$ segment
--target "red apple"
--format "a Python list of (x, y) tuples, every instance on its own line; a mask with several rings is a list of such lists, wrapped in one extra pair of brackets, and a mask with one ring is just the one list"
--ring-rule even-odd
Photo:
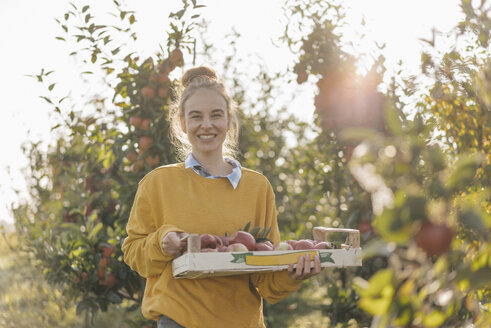
[(234, 243), (236, 244), (232, 244), (227, 247), (227, 252), (245, 252), (249, 251), (247, 247), (243, 244), (239, 243)]
[(135, 127), (140, 127), (142, 123), (142, 119), (140, 117), (136, 116), (132, 116), (129, 121), (130, 125), (134, 126)]
[(201, 244), (201, 248), (209, 248), (216, 249), (217, 245), (217, 241), (214, 235), (210, 234), (204, 234), (200, 235)]
[(150, 128), (151, 119), (149, 118), (145, 118), (141, 123), (141, 124), (140, 128), (145, 131), (148, 131)]
[(314, 246), (315, 249), (327, 249), (328, 247), (328, 243), (324, 241), (323, 242), (319, 242), (316, 244)]
[(262, 242), (260, 243), (256, 243), (254, 250), (257, 251), (270, 251), (274, 249), (266, 242)]
[(428, 255), (434, 255), (439, 256), (447, 252), (450, 248), (453, 237), (453, 232), (447, 225), (443, 223), (439, 224), (430, 222), (424, 222), (415, 237), (416, 242), (418, 246), (422, 248)]
[(295, 250), (299, 250), (314, 249), (314, 244), (312, 240), (306, 239), (302, 239), (297, 242), (295, 246)]
[(219, 236), (219, 239), (220, 237), (222, 243), (224, 246), (228, 246), (230, 244), (229, 240), (230, 242), (230, 237), (228, 236)]
[(295, 249), (295, 247), (298, 242), (297, 240), (287, 240), (286, 243), (289, 243), (287, 244), (291, 245), (292, 249)]
[(294, 249), (292, 245), (286, 242), (280, 242), (280, 243), (274, 246), (274, 250), (292, 250)]
[(233, 244), (240, 243), (246, 246), (249, 251), (253, 251), (255, 247), (255, 239), (250, 233), (243, 231), (236, 231), (230, 238), (229, 244)]
[(217, 246), (218, 253), (219, 252), (227, 252), (228, 246), (222, 245), (221, 245)]
[(139, 145), (141, 150), (145, 150), (149, 148), (153, 143), (153, 139), (150, 137), (146, 136), (142, 136), (139, 140)]
[(155, 88), (149, 85), (145, 85), (141, 90), (142, 95), (146, 98), (150, 99), (154, 98), (156, 93)]

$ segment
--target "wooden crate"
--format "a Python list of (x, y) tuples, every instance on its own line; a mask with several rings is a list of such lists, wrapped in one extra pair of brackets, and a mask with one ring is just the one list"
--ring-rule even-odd
[(188, 239), (188, 252), (172, 261), (173, 270), (173, 276), (176, 278), (200, 278), (212, 276), (224, 276), (242, 274), (255, 272), (276, 271), (287, 269), (290, 263), (297, 263), (299, 257), (309, 253), (313, 262), (314, 255), (319, 255), (322, 267), (341, 267), (362, 266), (361, 258), (360, 235), (359, 230), (349, 229), (318, 227), (314, 227), (313, 232), (314, 240), (319, 241), (328, 241), (328, 233), (339, 232), (348, 234), (346, 246), (340, 249), (268, 251), (234, 252), (212, 252), (200, 253), (200, 240), (198, 235), (190, 235)]

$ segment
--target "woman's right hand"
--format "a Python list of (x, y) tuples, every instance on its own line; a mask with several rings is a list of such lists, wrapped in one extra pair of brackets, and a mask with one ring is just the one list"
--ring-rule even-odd
[(164, 252), (172, 256), (177, 256), (181, 254), (187, 244), (187, 240), (183, 240), (181, 239), (189, 234), (182, 232), (168, 232), (163, 238), (161, 242), (161, 246)]

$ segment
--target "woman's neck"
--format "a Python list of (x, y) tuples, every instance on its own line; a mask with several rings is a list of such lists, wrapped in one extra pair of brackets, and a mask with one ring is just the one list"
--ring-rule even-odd
[(231, 164), (224, 160), (223, 156), (221, 154), (213, 157), (209, 156), (205, 156), (193, 153), (193, 157), (203, 166), (208, 173), (214, 176), (223, 176), (227, 175), (231, 173), (233, 168)]

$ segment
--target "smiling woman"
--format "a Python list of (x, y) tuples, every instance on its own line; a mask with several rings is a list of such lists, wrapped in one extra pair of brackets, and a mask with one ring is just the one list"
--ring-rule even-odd
[[(321, 272), (320, 257), (315, 256), (313, 269), (309, 256), (299, 258), (296, 268), (291, 263), (289, 270), (197, 279), (173, 279), (171, 262), (184, 251), (185, 237), (188, 233), (224, 235), (229, 231), (238, 231), (250, 221), (253, 226), (270, 231), (267, 238), (276, 244), (280, 241), (273, 188), (265, 176), (253, 170), (242, 168), (238, 160), (223, 157), (223, 153), (235, 150), (238, 129), (234, 106), (225, 88), (210, 67), (190, 68), (182, 78), (183, 88), (179, 94), (171, 118), (174, 136), (181, 148), (181, 155), (189, 148), (185, 162), (163, 166), (153, 170), (140, 181), (127, 226), (127, 236), (122, 246), (125, 262), (147, 280), (141, 311), (146, 318), (159, 320), (159, 327), (265, 327), (262, 310), (262, 299), (274, 304), (298, 289), (302, 281)], [(225, 298), (221, 296), (231, 294), (235, 296)]]

